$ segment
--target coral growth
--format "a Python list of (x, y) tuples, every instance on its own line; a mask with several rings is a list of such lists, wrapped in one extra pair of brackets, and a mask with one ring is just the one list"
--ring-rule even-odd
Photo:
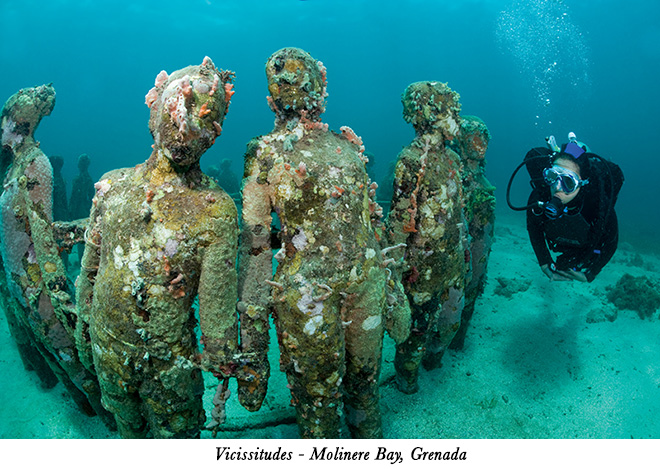
[[(146, 162), (134, 168), (118, 169), (103, 176), (96, 186), (80, 276), (77, 282), (80, 319), (76, 332), (83, 362), (92, 362), (98, 373), (105, 406), (113, 413), (122, 437), (197, 437), (205, 420), (201, 398), (203, 391), (201, 368), (212, 372), (223, 381), (212, 417), (211, 426), (218, 426), (223, 419), (226, 382), (245, 361), (238, 357), (238, 335), (235, 305), (237, 296), (236, 287), (237, 213), (232, 199), (200, 170), (199, 159), (213, 143), (227, 111), (230, 73), (218, 71), (209, 58), (199, 66), (191, 66), (170, 74), (161, 71), (146, 99), (150, 109), (150, 128), (155, 141), (152, 154)], [(203, 350), (200, 357), (191, 308), (197, 297), (199, 301), (199, 318)]]
[(465, 216), (469, 237), (469, 242), (465, 253), (470, 259), (470, 270), (466, 279), (465, 298), (465, 303), (461, 317), (461, 324), (451, 344), (451, 348), (456, 349), (462, 348), (469, 323), (473, 314), (477, 298), (483, 293), (486, 280), (488, 261), (494, 238), (495, 210), (495, 187), (491, 185), (486, 177), (485, 170), (486, 161), (485, 156), (490, 139), (490, 133), (485, 123), (476, 116), (462, 116), (456, 147), (461, 158), (462, 166), (462, 179), (465, 198)]
[[(0, 247), (6, 278), (6, 286), (1, 287), (13, 296), (7, 303), (10, 310), (5, 311), (24, 360), (39, 372), (39, 377), (50, 386), (53, 375), (58, 378), (81, 409), (92, 416), (96, 412), (113, 428), (110, 418), (101, 405), (98, 383), (92, 372), (84, 368), (75, 346), (74, 331), (77, 324), (77, 313), (72, 299), (73, 293), (67, 277), (53, 229), (53, 170), (48, 158), (40, 149), (33, 135), (43, 117), (51, 114), (55, 101), (55, 90), (50, 84), (21, 90), (8, 99), (2, 110), (3, 140), (3, 153), (7, 148), (12, 157), (11, 166), (5, 175), (0, 203), (2, 209)], [(46, 373), (45, 363), (50, 369)]]
[(412, 124), (419, 133), (424, 133), (430, 131), (439, 131), (446, 139), (451, 141), (458, 134), (460, 122), (459, 114), (461, 107), (459, 101), (460, 95), (453, 91), (445, 84), (438, 82), (419, 82), (409, 85), (402, 96), (403, 110), (403, 116), (405, 121)]
[[(268, 314), (273, 309), (280, 348), (282, 369), (286, 371), (301, 435), (310, 438), (337, 438), (341, 433), (343, 415), (353, 436), (366, 438), (381, 437), (378, 383), (383, 335), (385, 328), (400, 342), (409, 332), (409, 311), (403, 295), (395, 295), (401, 288), (390, 276), (389, 264), (377, 243), (372, 222), (381, 212), (373, 200), (375, 190), (366, 173), (361, 139), (349, 127), (342, 127), (342, 135), (327, 131), (327, 125), (320, 122), (325, 94), (325, 69), (301, 49), (287, 48), (272, 54), (266, 65), (272, 109), (276, 112), (275, 129), (267, 135), (253, 140), (248, 144), (243, 185), (243, 229), (240, 262), (240, 299), (241, 323), (252, 324), (252, 334), (241, 335), (243, 344), (263, 358), (254, 380), (239, 387), (239, 399), (257, 409), (265, 395), (267, 374)], [(278, 270), (272, 275), (271, 225), (273, 212), (277, 212), (281, 225), (279, 233), (280, 251), (275, 255)]]
[(459, 155), (445, 143), (456, 138), (460, 124), (458, 94), (439, 82), (417, 82), (407, 87), (402, 97), (404, 118), (413, 124), (417, 134), (414, 140), (400, 152), (395, 170), (392, 204), (386, 225), (387, 242), (394, 245), (402, 244), (406, 246), (404, 252), (405, 266), (395, 272), (400, 276), (412, 310), (412, 327), (410, 337), (396, 348), (395, 366), (397, 373), (397, 385), (401, 391), (408, 393), (416, 392), (419, 367), (423, 360), (426, 369), (440, 366), (441, 357), (459, 327), (464, 298), (465, 279), (467, 267), (465, 252), (467, 245), (463, 207), (465, 203), (462, 180), (462, 167)]
[(514, 294), (527, 291), (531, 285), (531, 281), (527, 279), (496, 277), (497, 284), (493, 293), (507, 298), (511, 298)]
[(608, 300), (619, 309), (624, 309), (636, 311), (641, 319), (652, 318), (660, 306), (660, 285), (645, 276), (635, 276), (628, 274), (624, 274), (619, 280), (615, 286), (609, 288), (607, 295)]

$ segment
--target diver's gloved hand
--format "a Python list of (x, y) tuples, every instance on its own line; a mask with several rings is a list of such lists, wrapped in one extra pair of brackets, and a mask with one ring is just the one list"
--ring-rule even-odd
[(552, 281), (566, 281), (570, 280), (566, 276), (560, 275), (559, 271), (558, 271), (548, 264), (543, 264), (545, 265), (541, 265), (541, 269), (546, 276)]
[(586, 275), (582, 272), (571, 270), (566, 270), (564, 271), (557, 271), (556, 274), (559, 275), (568, 280), (576, 280), (582, 282), (588, 282)]

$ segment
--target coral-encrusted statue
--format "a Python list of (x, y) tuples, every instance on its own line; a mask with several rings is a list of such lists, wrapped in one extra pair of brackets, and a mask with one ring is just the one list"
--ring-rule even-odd
[(457, 141), (459, 151), (463, 165), (463, 182), (465, 198), (465, 214), (469, 236), (470, 262), (471, 266), (469, 274), (466, 279), (465, 290), (465, 303), (462, 314), (460, 327), (451, 343), (451, 349), (462, 349), (468, 325), (474, 311), (476, 301), (483, 292), (485, 284), (488, 261), (493, 241), (495, 214), (495, 199), (494, 195), (495, 187), (490, 184), (485, 175), (485, 156), (490, 138), (490, 134), (486, 125), (482, 120), (474, 116), (463, 116)]
[(67, 193), (66, 182), (62, 174), (62, 170), (64, 163), (63, 157), (58, 155), (54, 155), (49, 157), (50, 162), (53, 170), (53, 217), (55, 220), (66, 221), (70, 220), (68, 210)]
[[(90, 157), (86, 154), (81, 154), (78, 158), (77, 164), (79, 172), (77, 176), (73, 179), (71, 192), (71, 196), (69, 202), (68, 213), (71, 220), (74, 220), (74, 224), (78, 224), (77, 220), (87, 219), (92, 205), (92, 200), (95, 192), (94, 183), (88, 171), (91, 161)], [(81, 262), (84, 249), (84, 243), (81, 243), (76, 246), (78, 253), (78, 258)]]
[[(163, 70), (145, 99), (150, 109), (149, 127), (155, 141), (150, 159), (134, 168), (114, 170), (97, 182), (78, 285), (78, 304), (83, 325), (77, 332), (84, 360), (89, 361), (91, 354), (101, 387), (104, 406), (114, 414), (122, 437), (198, 437), (205, 418), (201, 399), (203, 388), (195, 329), (196, 321), (192, 303), (198, 297), (203, 349), (201, 365), (223, 379), (232, 375), (238, 338), (236, 304), (237, 213), (233, 200), (200, 170), (199, 159), (220, 133), (232, 91), (232, 72), (219, 72), (207, 56), (201, 66), (191, 66), (168, 75)], [(222, 409), (215, 409), (214, 425), (222, 418)], [(91, 340), (91, 351), (81, 346)]]
[(74, 178), (72, 184), (71, 197), (69, 201), (69, 215), (72, 220), (82, 219), (88, 217), (94, 194), (94, 183), (88, 171), (91, 161), (90, 157), (86, 154), (81, 154), (78, 158), (77, 166), (79, 171), (78, 175)]
[(463, 210), (463, 192), (460, 157), (445, 143), (456, 138), (460, 128), (458, 95), (440, 82), (419, 82), (408, 85), (402, 97), (404, 119), (415, 127), (416, 138), (400, 152), (395, 172), (392, 205), (387, 221), (387, 235), (390, 243), (406, 243), (405, 264), (402, 275), (402, 282), (409, 300), (412, 313), (412, 328), (409, 338), (397, 347), (395, 362), (397, 387), (404, 393), (415, 393), (418, 388), (417, 380), (420, 362), (429, 370), (441, 366), (441, 358), (459, 326), (463, 306), (466, 269), (466, 233)]
[(16, 340), (25, 367), (36, 371), (45, 387), (55, 385), (54, 375), (61, 381), (79, 407), (89, 415), (99, 414), (108, 423), (113, 421), (101, 406), (99, 386), (94, 376), (79, 361), (74, 338), (77, 319), (73, 295), (53, 232), (53, 171), (47, 156), (39, 149), (39, 143), (34, 138), (34, 132), (44, 116), (50, 115), (55, 103), (55, 90), (51, 85), (22, 89), (7, 100), (1, 113), (3, 193), (0, 198), (0, 249), (4, 271), (0, 295), (12, 334)]
[[(409, 327), (409, 310), (407, 302), (399, 303), (390, 291), (390, 273), (374, 233), (372, 218), (378, 218), (380, 208), (369, 198), (374, 192), (367, 177), (361, 141), (348, 127), (342, 127), (342, 136), (331, 132), (319, 119), (324, 110), (326, 91), (325, 67), (303, 50), (286, 47), (274, 53), (266, 63), (270, 107), (276, 113), (275, 128), (268, 135), (254, 139), (248, 144), (243, 185), (243, 224), (239, 283), (241, 324), (250, 322), (252, 334), (242, 334), (244, 352), (258, 352), (263, 360), (254, 370), (253, 381), (242, 383), (241, 400), (257, 408), (263, 399), (268, 371), (265, 353), (268, 343), (268, 312), (273, 309), (281, 355), (281, 367), (287, 374), (301, 436), (309, 438), (334, 438), (339, 437), (343, 413), (353, 437), (377, 438), (382, 436), (378, 390), (383, 332), (385, 328), (398, 340), (404, 339)], [(272, 277), (271, 224), (273, 211), (279, 216), (281, 249), (275, 256), (278, 266)]]

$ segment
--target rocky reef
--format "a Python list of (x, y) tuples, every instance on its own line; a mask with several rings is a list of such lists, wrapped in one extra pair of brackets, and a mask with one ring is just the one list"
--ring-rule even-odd
[(642, 319), (652, 319), (660, 306), (660, 288), (658, 284), (650, 279), (646, 276), (635, 276), (628, 274), (624, 274), (613, 287), (610, 287), (607, 293), (607, 298), (616, 308), (636, 311)]

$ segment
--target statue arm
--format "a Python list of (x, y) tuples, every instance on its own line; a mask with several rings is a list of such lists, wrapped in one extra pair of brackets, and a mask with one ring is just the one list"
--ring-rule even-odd
[(198, 293), (200, 325), (204, 347), (202, 355), (202, 364), (203, 368), (214, 373), (219, 379), (235, 375), (238, 346), (238, 327), (236, 310), (237, 292), (237, 278), (235, 266), (237, 253), (237, 225), (235, 213), (229, 216), (214, 219), (214, 242), (204, 248)]
[(400, 156), (395, 168), (392, 199), (391, 206), (387, 221), (387, 238), (390, 245), (396, 245), (402, 243), (407, 243), (410, 234), (415, 232), (416, 228), (416, 217), (417, 205), (416, 198), (417, 176), (412, 167), (411, 169), (404, 159)]
[(256, 159), (248, 159), (242, 192), (243, 206), (242, 212), (243, 224), (240, 243), (239, 264), (239, 309), (241, 328), (241, 350), (251, 356), (249, 368), (245, 368), (243, 378), (239, 378), (239, 400), (245, 408), (254, 411), (259, 409), (266, 393), (270, 369), (267, 355), (269, 338), (269, 315), (271, 307), (271, 288), (273, 255), (270, 242), (272, 217), (271, 209), (270, 185), (264, 179)]
[(76, 244), (84, 243), (84, 236), (89, 220), (85, 218), (77, 220), (69, 221), (56, 221), (52, 224), (54, 237), (60, 249), (69, 253)]
[(411, 230), (415, 225), (415, 211), (416, 207), (412, 201), (412, 193), (417, 183), (415, 173), (406, 167), (405, 161), (400, 157), (396, 165), (393, 186), (392, 202), (386, 225), (387, 245), (382, 251), (390, 273), (387, 299), (388, 303), (385, 323), (385, 327), (389, 335), (398, 343), (405, 341), (410, 333), (411, 321), (411, 309), (402, 282), (403, 273), (407, 268), (404, 257)]

